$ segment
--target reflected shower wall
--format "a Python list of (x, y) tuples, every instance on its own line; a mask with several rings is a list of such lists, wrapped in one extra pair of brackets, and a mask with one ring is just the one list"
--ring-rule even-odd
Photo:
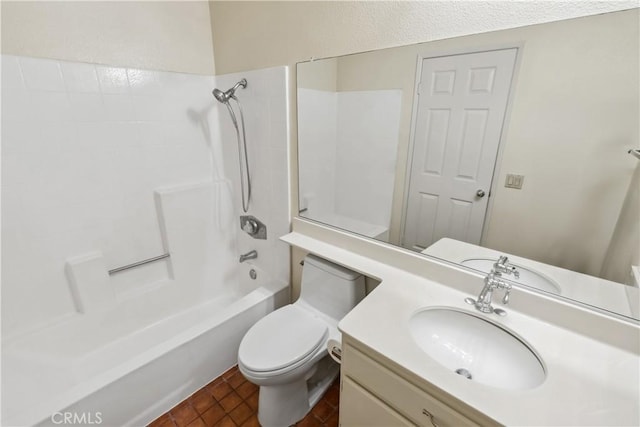
[(391, 214), (391, 203), (393, 195), (402, 92), (398, 90), (348, 91), (338, 92), (309, 89), (299, 89), (298, 94), (300, 140), (314, 142), (299, 146), (300, 163), (311, 166), (300, 170), (300, 208), (302, 216), (352, 230), (357, 228), (363, 235), (387, 241)]
[[(614, 230), (602, 267), (601, 276), (606, 279), (618, 282), (637, 286), (636, 279), (633, 275), (633, 268), (640, 268), (640, 164), (638, 164), (631, 178), (625, 199), (621, 208), (619, 217)], [(629, 162), (639, 162), (634, 158), (629, 155)]]

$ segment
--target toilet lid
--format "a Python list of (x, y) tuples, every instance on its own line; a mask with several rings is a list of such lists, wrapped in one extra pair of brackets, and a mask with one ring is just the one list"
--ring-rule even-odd
[(294, 364), (309, 355), (322, 345), (328, 334), (328, 329), (325, 323), (293, 305), (288, 305), (269, 314), (255, 324), (245, 335), (240, 345), (238, 356), (244, 366), (252, 371), (259, 372), (274, 371)]

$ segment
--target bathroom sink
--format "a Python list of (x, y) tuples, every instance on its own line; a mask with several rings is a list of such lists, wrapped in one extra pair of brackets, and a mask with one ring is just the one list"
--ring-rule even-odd
[[(513, 264), (519, 273), (519, 278), (507, 275), (503, 276), (506, 278), (531, 287), (548, 292), (556, 294), (561, 294), (560, 286), (554, 281), (548, 278), (543, 275), (523, 266)], [(496, 261), (494, 259), (478, 258), (472, 258), (461, 261), (461, 264), (466, 266), (483, 272), (488, 273), (492, 270), (493, 266)]]
[(409, 327), (412, 338), (427, 355), (446, 368), (474, 382), (503, 389), (521, 390), (534, 388), (542, 383), (546, 376), (544, 368), (540, 360), (529, 346), (508, 331), (495, 324), (473, 314), (453, 309), (434, 308), (418, 311), (412, 315), (409, 322)]

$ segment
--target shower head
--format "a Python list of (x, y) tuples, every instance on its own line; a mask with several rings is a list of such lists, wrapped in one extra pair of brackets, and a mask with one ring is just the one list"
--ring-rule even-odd
[(217, 100), (222, 103), (226, 103), (228, 99), (228, 98), (225, 93), (220, 90), (216, 88), (215, 88), (212, 93)]
[(222, 103), (227, 103), (229, 99), (234, 97), (234, 93), (239, 87), (246, 88), (247, 84), (247, 80), (243, 78), (231, 88), (224, 92), (219, 89), (214, 89), (212, 93), (217, 100)]

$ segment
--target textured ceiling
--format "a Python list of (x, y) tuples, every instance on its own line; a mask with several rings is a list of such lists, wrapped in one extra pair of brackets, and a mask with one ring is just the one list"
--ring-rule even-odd
[(637, 7), (638, 1), (450, 1), (350, 1), (346, 2), (306, 1), (277, 2), (265, 1), (252, 2), (216, 1), (211, 3), (212, 26), (217, 74), (294, 63), (314, 57), (319, 58), (495, 30), (597, 14)]

